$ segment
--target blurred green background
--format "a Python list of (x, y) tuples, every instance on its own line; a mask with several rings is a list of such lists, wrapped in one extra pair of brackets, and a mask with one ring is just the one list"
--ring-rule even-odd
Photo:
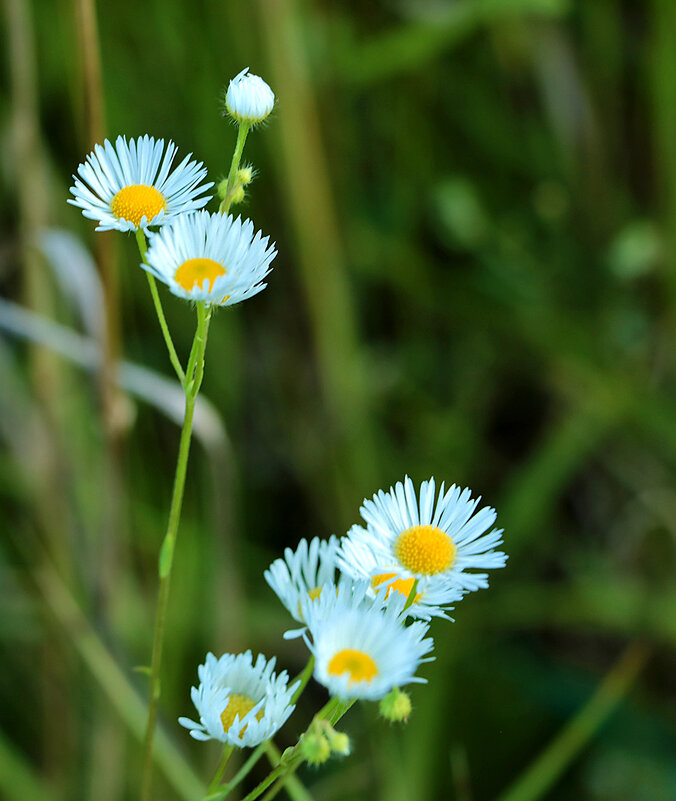
[[(0, 84), (0, 441), (0, 650), (0, 794), (12, 801), (121, 801), (137, 795), (147, 681), (134, 667), (148, 663), (157, 585), (156, 556), (166, 523), (181, 407), (132, 237), (100, 234), (65, 200), (75, 167), (103, 136), (165, 136), (206, 163), (214, 180), (227, 173), (236, 131), (220, 114), (226, 82), (246, 65), (269, 81), (279, 100), (269, 123), (249, 136), (244, 158), (259, 172), (242, 211), (277, 242), (279, 252), (265, 293), (217, 315), (211, 326), (204, 395), (193, 446), (169, 612), (155, 798), (197, 800), (218, 759), (217, 745), (192, 742), (175, 718), (194, 714), (188, 691), (206, 651), (260, 650), (294, 674), (307, 659), (304, 645), (280, 639), (290, 622), (261, 576), (265, 566), (300, 538), (344, 533), (357, 520), (360, 500), (408, 475), (467, 485), (497, 509), (510, 561), (485, 590), (458, 604), (455, 624), (434, 623), (437, 661), (423, 668), (430, 684), (413, 688), (414, 716), (401, 728), (378, 719), (375, 705), (355, 707), (343, 721), (355, 744), (352, 757), (299, 775), (314, 800), (668, 801), (676, 796), (676, 581), (676, 399), (676, 3), (608, 0), (433, 0), (192, 2), (57, 0), (4, 0)], [(186, 356), (195, 326), (190, 306), (162, 292), (178, 351)], [(281, 748), (293, 742), (325, 696), (315, 684), (278, 738)], [(111, 364), (118, 355), (135, 364), (115, 386)], [(90, 254), (107, 289), (102, 298)], [(106, 356), (97, 368), (97, 338)]]

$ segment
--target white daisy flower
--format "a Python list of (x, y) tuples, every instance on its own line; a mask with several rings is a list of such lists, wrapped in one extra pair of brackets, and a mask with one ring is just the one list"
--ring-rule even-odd
[[(308, 543), (305, 539), (301, 539), (295, 552), (286, 547), (284, 557), (274, 561), (264, 573), (265, 579), (285, 607), (296, 621), (304, 623), (301, 608), (301, 599), (308, 598), (312, 601), (319, 597), (325, 585), (333, 585), (335, 581), (336, 564), (335, 557), (339, 542), (335, 536), (331, 536), (327, 541), (316, 537)], [(288, 639), (300, 636), (305, 628), (286, 631), (283, 638)]]
[(204, 194), (214, 183), (201, 184), (208, 172), (201, 162), (190, 161), (191, 153), (169, 174), (177, 148), (173, 142), (164, 143), (146, 135), (137, 139), (116, 138), (115, 147), (106, 139), (103, 146), (97, 144), (77, 170), (79, 177), (73, 176), (75, 184), (69, 189), (76, 199), (68, 199), (69, 203), (81, 208), (85, 217), (98, 221), (97, 231), (112, 230), (129, 231), (169, 222), (178, 215), (203, 208), (212, 197)]
[(190, 731), (191, 736), (198, 740), (216, 739), (221, 742), (240, 747), (253, 747), (273, 736), (286, 721), (296, 707), (290, 703), (299, 681), (289, 687), (287, 672), (274, 675), (275, 657), (268, 661), (259, 653), (254, 665), (251, 650), (239, 655), (225, 654), (218, 660), (212, 653), (207, 654), (205, 663), (198, 668), (200, 685), (191, 689), (191, 697), (199, 715), (199, 724), (183, 716), (177, 721)]
[(342, 540), (337, 559), (340, 568), (357, 578), (379, 579), (394, 574), (396, 581), (413, 584), (412, 579), (418, 579), (417, 590), (421, 595), (419, 605), (442, 605), (459, 599), (460, 594), (489, 586), (487, 573), (466, 572), (473, 569), (490, 569), (504, 567), (508, 556), (493, 549), (502, 543), (502, 529), (484, 534), (496, 521), (495, 509), (486, 507), (474, 514), (480, 498), (472, 499), (470, 489), (462, 490), (454, 484), (446, 493), (442, 484), (435, 504), (435, 482), (433, 478), (421, 484), (418, 500), (412, 480), (408, 476), (387, 493), (380, 491), (370, 500), (365, 500), (360, 512), (367, 525), (366, 529), (355, 525)]
[(417, 620), (407, 627), (403, 625), (405, 597), (398, 593), (385, 602), (385, 593), (378, 593), (375, 600), (368, 598), (369, 582), (360, 582), (354, 585), (343, 579), (334, 593), (323, 593), (315, 603), (302, 602), (302, 609), (313, 642), (304, 634), (306, 641), (315, 658), (314, 678), (329, 689), (330, 693), (343, 699), (363, 698), (369, 700), (381, 699), (394, 688), (413, 682), (423, 683), (427, 680), (414, 676), (419, 664), (433, 658), (424, 658), (433, 648), (432, 638), (425, 638), (428, 628), (426, 623)]
[(231, 80), (226, 95), (226, 107), (231, 116), (240, 123), (255, 124), (264, 120), (271, 112), (275, 103), (275, 96), (268, 84), (260, 77), (249, 73), (249, 68), (247, 67)]
[(263, 237), (260, 231), (255, 234), (252, 221), (216, 213), (212, 214), (203, 211), (179, 217), (171, 226), (166, 226), (150, 236), (150, 243), (146, 256), (147, 264), (140, 265), (167, 285), (172, 293), (184, 299), (205, 301), (220, 306), (232, 305), (255, 295), (267, 286), (261, 281), (270, 271), (270, 264), (277, 252), (274, 245), (269, 245), (269, 237)]

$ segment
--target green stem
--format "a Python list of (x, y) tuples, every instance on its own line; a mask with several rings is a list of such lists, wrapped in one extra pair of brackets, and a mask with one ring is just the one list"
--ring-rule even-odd
[(234, 745), (226, 745), (224, 749), (220, 760), (213, 778), (203, 799), (205, 801), (218, 789), (234, 749)]
[(236, 146), (233, 155), (227, 182), (225, 195), (219, 207), (219, 212), (227, 214), (229, 211), (232, 199), (232, 193), (235, 186), (236, 177), (245, 143), (251, 125), (244, 123), (239, 124)]
[(306, 665), (300, 673), (295, 677), (291, 683), (292, 686), (295, 682), (295, 681), (300, 680), (300, 684), (294, 693), (291, 699), (291, 704), (295, 704), (305, 688), (312, 674), (315, 661), (314, 655), (311, 655)]
[(210, 801), (219, 801), (227, 796), (248, 774), (262, 756), (266, 749), (266, 741), (255, 748), (240, 770), (236, 773), (234, 777), (221, 788), (221, 792), (214, 795)]
[[(283, 785), (289, 776), (293, 774), (303, 762), (303, 757), (300, 752), (301, 742), (299, 741), (277, 767), (245, 797), (242, 801), (254, 801), (275, 782), (279, 779), (279, 787), (272, 788), (270, 797), (276, 794)], [(334, 726), (353, 704), (355, 700), (343, 701), (333, 696), (315, 716), (310, 726), (318, 719), (328, 720)]]
[(242, 800), (245, 801), (253, 801), (259, 797), (274, 782), (292, 768), (295, 770), (303, 761), (302, 757), (294, 748), (294, 752), (282, 763), (276, 768), (255, 788)]
[[(183, 370), (172, 340), (163, 310), (156, 283), (154, 276), (149, 271), (145, 271), (156, 312), (168, 352), (171, 363), (182, 385), (185, 383), (185, 374)], [(147, 264), (146, 254), (147, 252), (147, 243), (144, 231), (138, 228), (135, 233), (138, 246), (143, 262)]]
[(419, 580), (415, 579), (412, 586), (411, 590), (408, 596), (404, 607), (402, 612), (404, 612), (411, 607), (415, 600), (417, 588), (418, 581)]
[(211, 305), (207, 308), (205, 302), (198, 302), (197, 307), (197, 314), (198, 318), (196, 339), (198, 340), (195, 352), (194, 375), (191, 369), (186, 375), (187, 385), (189, 393), (196, 397), (201, 387), (204, 373), (204, 356), (212, 309)]
[(203, 372), (204, 356), (208, 326), (209, 313), (201, 302), (198, 306), (198, 322), (195, 337), (197, 344), (195, 351), (195, 380), (186, 380), (184, 387), (186, 396), (184, 419), (179, 446), (169, 518), (166, 535), (160, 551), (159, 566), (160, 584), (153, 641), (150, 696), (144, 747), (143, 769), (140, 798), (145, 801), (149, 798), (152, 774), (152, 752), (154, 733), (160, 694), (160, 673), (169, 594), (171, 573), (184, 492), (190, 446), (195, 405)]
[[(267, 792), (261, 801), (266, 801), (269, 797), (271, 798), (284, 786), (291, 801), (312, 801), (312, 798), (300, 780), (294, 775), (289, 775), (286, 777), (281, 777), (277, 781)], [(266, 755), (273, 768), (277, 767), (281, 761), (281, 753), (272, 740), (266, 741)]]

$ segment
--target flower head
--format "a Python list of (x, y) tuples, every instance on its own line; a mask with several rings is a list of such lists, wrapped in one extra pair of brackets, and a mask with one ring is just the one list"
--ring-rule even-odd
[(263, 121), (273, 109), (275, 101), (275, 96), (268, 84), (260, 77), (249, 73), (249, 68), (247, 67), (231, 80), (226, 95), (226, 107), (231, 116), (240, 123), (252, 125)]
[[(324, 590), (324, 585), (334, 585), (336, 566), (335, 556), (338, 546), (338, 539), (334, 536), (326, 540), (315, 537), (308, 543), (305, 539), (301, 539), (295, 552), (286, 547), (283, 558), (276, 559), (264, 573), (265, 579), (294, 619), (301, 623), (305, 623), (301, 610), (301, 599), (316, 600)], [(288, 639), (303, 634), (304, 628), (286, 631), (284, 637)]]
[[(488, 506), (475, 513), (480, 499), (472, 499), (470, 489), (462, 490), (454, 485), (446, 492), (442, 484), (435, 503), (435, 483), (433, 478), (421, 484), (418, 498), (411, 478), (406, 477), (387, 493), (381, 491), (365, 502), (359, 511), (368, 526), (354, 526), (342, 541), (338, 556), (340, 568), (357, 578), (367, 578), (379, 584), (388, 576), (403, 584), (417, 580), (417, 591), (421, 594), (415, 601), (425, 617), (425, 605), (434, 606), (456, 600), (464, 593), (488, 586), (488, 574), (469, 572), (473, 569), (501, 568), (506, 564), (507, 555), (493, 549), (502, 543), (501, 529), (484, 534), (496, 520), (496, 511)], [(427, 610), (427, 614), (436, 614), (435, 610)]]
[(239, 747), (252, 747), (270, 738), (286, 721), (295, 708), (291, 703), (291, 698), (299, 683), (289, 686), (287, 672), (274, 675), (275, 658), (267, 660), (259, 654), (254, 664), (251, 650), (239, 655), (227, 654), (218, 659), (211, 653), (207, 654), (205, 663), (197, 669), (201, 685), (192, 688), (191, 697), (199, 715), (199, 724), (185, 717), (179, 718), (179, 723), (190, 731), (192, 737), (199, 740), (215, 739)]
[(303, 636), (315, 658), (314, 677), (334, 695), (344, 699), (359, 698), (374, 700), (382, 699), (393, 687), (426, 680), (415, 676), (417, 668), (434, 645), (431, 638), (425, 638), (428, 628), (426, 623), (417, 620), (408, 626), (403, 626), (403, 609), (406, 599), (400, 594), (386, 601), (384, 592), (379, 592), (373, 600), (368, 597), (369, 582), (359, 582), (353, 585), (347, 577), (343, 577), (333, 592), (327, 592), (314, 603), (302, 602), (302, 611), (308, 625), (308, 632)]
[(203, 211), (179, 217), (173, 225), (164, 227), (150, 237), (150, 244), (146, 256), (147, 264), (140, 265), (167, 285), (173, 294), (188, 300), (199, 300), (222, 306), (235, 304), (262, 291), (266, 285), (262, 280), (270, 270), (270, 264), (276, 254), (275, 245), (269, 245), (269, 237), (263, 237), (260, 231), (255, 234), (252, 221)]
[(81, 209), (84, 216), (98, 221), (97, 231), (112, 230), (128, 231), (166, 223), (183, 213), (202, 209), (212, 196), (203, 194), (214, 184), (210, 183), (200, 185), (208, 173), (201, 162), (190, 161), (190, 154), (170, 173), (177, 148), (170, 140), (165, 148), (164, 141), (147, 136), (136, 139), (117, 138), (114, 146), (106, 139), (103, 146), (97, 144), (77, 170), (79, 177), (74, 176), (74, 185), (70, 190), (75, 198), (67, 201)]

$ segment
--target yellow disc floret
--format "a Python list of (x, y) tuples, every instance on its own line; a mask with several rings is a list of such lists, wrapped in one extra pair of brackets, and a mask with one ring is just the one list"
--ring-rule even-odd
[[(387, 588), (385, 599), (389, 598), (391, 592), (396, 591), (402, 594), (408, 598), (413, 588), (415, 580), (414, 578), (405, 579), (399, 578), (390, 582)], [(381, 585), (395, 578), (396, 573), (386, 573), (374, 576), (371, 580), (372, 587), (376, 589)], [(413, 603), (421, 599), (421, 593), (416, 593)]]
[[(307, 595), (311, 601), (313, 601), (319, 598), (323, 588), (318, 586), (308, 590)], [(300, 599), (298, 605), (298, 613), (300, 618), (303, 619), (302, 613), (302, 609)]]
[(226, 273), (225, 268), (213, 259), (205, 258), (192, 258), (180, 265), (176, 271), (174, 278), (179, 285), (189, 293), (195, 288), (202, 289), (205, 279), (208, 283), (209, 292), (213, 289), (214, 283), (217, 278)]
[(363, 681), (369, 681), (378, 675), (378, 669), (376, 664), (372, 658), (364, 652), (352, 649), (344, 649), (334, 654), (328, 665), (328, 672), (334, 676), (340, 676), (348, 672), (349, 676), (348, 685)]
[(137, 228), (144, 216), (149, 224), (160, 212), (166, 209), (166, 202), (163, 194), (154, 187), (150, 186), (137, 184), (124, 187), (113, 198), (111, 204), (111, 210), (118, 219), (122, 219), (132, 222)]
[(428, 524), (413, 526), (400, 534), (394, 544), (394, 554), (401, 565), (415, 575), (434, 575), (444, 572), (452, 565), (455, 558), (456, 548), (451, 538), (439, 528)]
[[(226, 733), (234, 722), (236, 716), (239, 716), (240, 721), (258, 703), (246, 695), (237, 693), (230, 695), (228, 704), (220, 716)], [(263, 714), (262, 708), (256, 715), (259, 721)], [(244, 733), (247, 727), (246, 726), (240, 731), (240, 735)]]

